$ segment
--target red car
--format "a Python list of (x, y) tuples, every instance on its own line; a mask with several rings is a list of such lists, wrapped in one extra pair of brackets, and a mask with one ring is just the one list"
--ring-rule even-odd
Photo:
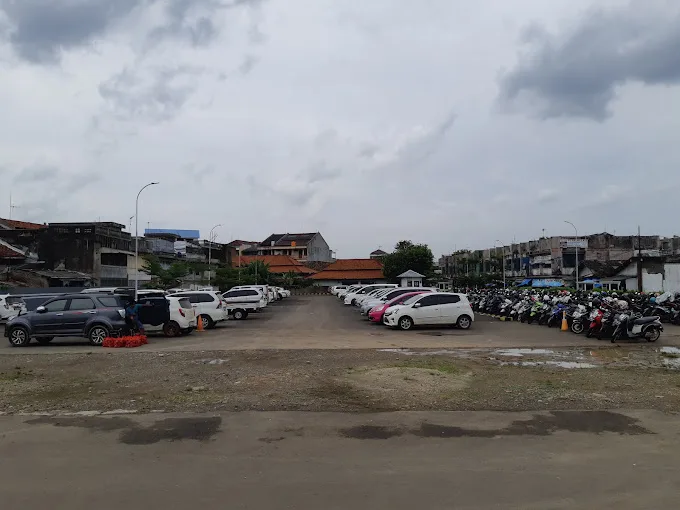
[(392, 306), (401, 304), (408, 299), (413, 296), (419, 294), (430, 292), (432, 292), (428, 290), (421, 290), (408, 293), (402, 294), (394, 298), (390, 301), (382, 305), (377, 306), (373, 308), (369, 311), (368, 317), (369, 321), (377, 323), (382, 323), (384, 313), (387, 309)]

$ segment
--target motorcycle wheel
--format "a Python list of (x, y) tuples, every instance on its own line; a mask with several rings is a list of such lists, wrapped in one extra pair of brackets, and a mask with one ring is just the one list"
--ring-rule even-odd
[(645, 333), (645, 339), (649, 342), (655, 342), (659, 339), (660, 335), (660, 330), (657, 328), (649, 328)]
[(579, 334), (583, 333), (584, 329), (584, 326), (582, 322), (578, 321), (574, 321), (571, 326), (571, 331), (575, 334)]

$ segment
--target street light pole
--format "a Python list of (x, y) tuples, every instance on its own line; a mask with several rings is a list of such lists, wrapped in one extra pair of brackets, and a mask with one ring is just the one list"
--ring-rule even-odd
[(211, 284), (211, 253), (212, 243), (215, 238), (216, 240), (217, 234), (213, 235), (213, 231), (217, 228), (223, 225), (219, 224), (213, 227), (210, 231), (209, 236), (209, 258), (208, 279), (208, 286), (212, 285)]
[(503, 287), (505, 290), (506, 286), (505, 263), (505, 259), (504, 250), (503, 246), (500, 240), (496, 240), (495, 242), (500, 244), (501, 245), (502, 257), (502, 261), (503, 281)]
[(136, 198), (135, 217), (135, 296), (135, 301), (137, 301), (138, 295), (138, 274), (139, 270), (138, 263), (138, 237), (139, 239), (138, 230), (138, 213), (139, 197), (143, 190), (150, 186), (160, 184), (157, 182), (151, 182), (142, 187), (139, 191)]
[(578, 292), (578, 279), (579, 275), (578, 260), (578, 233), (577, 229), (573, 223), (565, 220), (566, 221), (564, 222), (569, 224), (574, 228), (576, 237), (575, 256), (575, 283), (576, 289)]

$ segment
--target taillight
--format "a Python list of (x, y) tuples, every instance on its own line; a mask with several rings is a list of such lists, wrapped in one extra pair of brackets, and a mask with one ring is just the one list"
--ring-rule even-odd
[(182, 317), (185, 317), (185, 314), (182, 308), (179, 308), (179, 312)]
[(221, 309), (222, 307), (222, 303), (223, 302), (219, 301), (217, 306), (216, 309)]

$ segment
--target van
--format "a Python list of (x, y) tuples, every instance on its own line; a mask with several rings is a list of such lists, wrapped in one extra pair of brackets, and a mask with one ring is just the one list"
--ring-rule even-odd
[(222, 294), (222, 297), (226, 304), (229, 313), (235, 319), (239, 320), (247, 318), (249, 312), (255, 312), (267, 305), (267, 299), (258, 289), (252, 288), (241, 288), (239, 289), (232, 289)]

